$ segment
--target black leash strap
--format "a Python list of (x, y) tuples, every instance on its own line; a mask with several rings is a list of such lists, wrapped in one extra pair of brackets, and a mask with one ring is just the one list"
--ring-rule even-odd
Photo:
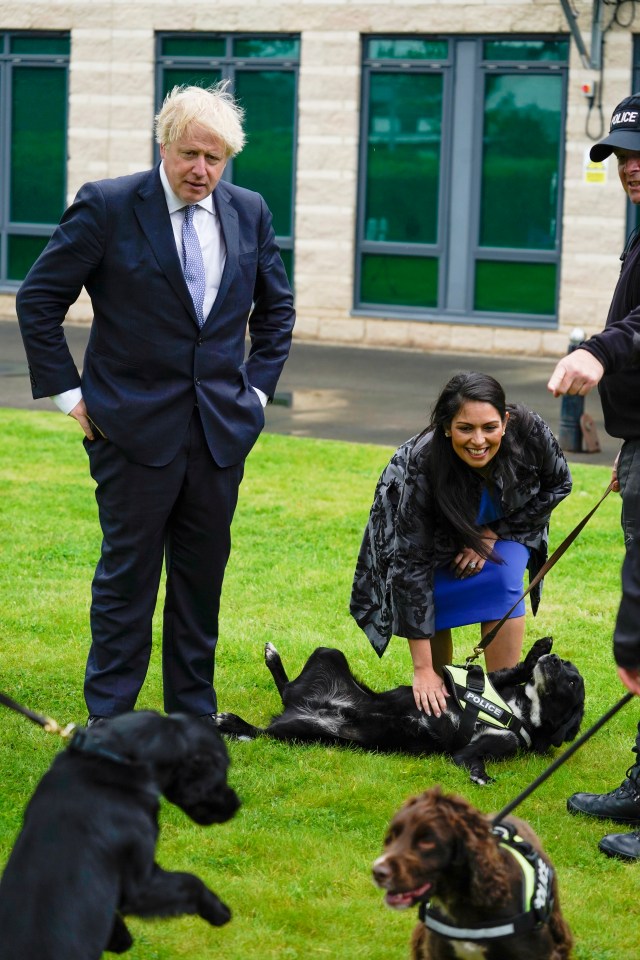
[[(467, 745), (471, 740), (475, 726), (480, 710), (478, 703), (470, 700), (463, 704), (464, 709), (456, 737), (456, 742), (463, 746)], [(479, 665), (470, 665), (467, 677), (467, 689), (481, 697), (485, 687), (485, 681), (484, 672)]]
[(474, 649), (472, 654), (467, 658), (466, 663), (470, 663), (477, 659), (480, 655), (493, 640), (499, 631), (519, 604), (543, 578), (561, 557), (577, 537), (607, 496), (613, 490), (613, 479), (600, 499), (584, 518), (575, 527), (547, 560), (517, 602), (513, 605), (496, 625), (488, 632)]
[(54, 719), (37, 713), (25, 707), (13, 700), (4, 693), (0, 692), (0, 704), (5, 706), (26, 717), (43, 728), (46, 732), (58, 734), (65, 739), (69, 737), (74, 730), (76, 725), (72, 723), (67, 724), (65, 727), (61, 727)]
[(583, 734), (568, 748), (558, 757), (527, 787), (513, 800), (494, 816), (492, 823), (495, 826), (512, 811), (567, 760), (593, 735), (636, 695), (628, 691), (615, 705), (611, 708), (590, 728)]

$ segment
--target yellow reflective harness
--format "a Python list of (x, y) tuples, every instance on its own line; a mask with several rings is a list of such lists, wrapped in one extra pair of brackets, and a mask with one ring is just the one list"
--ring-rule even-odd
[(456, 750), (469, 743), (473, 735), (477, 723), (481, 722), (513, 733), (520, 738), (526, 748), (531, 748), (531, 738), (522, 723), (495, 689), (481, 667), (476, 664), (468, 664), (464, 666), (448, 665), (443, 667), (445, 682), (449, 691), (455, 698), (462, 711), (461, 721), (457, 734)]
[(513, 917), (494, 924), (471, 925), (463, 927), (454, 925), (448, 917), (427, 901), (420, 904), (419, 919), (432, 931), (448, 938), (459, 940), (478, 940), (493, 939), (520, 934), (531, 930), (547, 922), (553, 909), (553, 870), (539, 855), (530, 844), (517, 834), (515, 826), (509, 823), (499, 823), (491, 829), (498, 839), (498, 845), (516, 859), (523, 875), (522, 891), (523, 895), (522, 912)]

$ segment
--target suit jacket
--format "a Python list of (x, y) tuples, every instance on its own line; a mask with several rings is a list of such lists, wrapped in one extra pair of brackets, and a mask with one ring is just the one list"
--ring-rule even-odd
[[(221, 467), (241, 462), (253, 446), (264, 424), (264, 410), (253, 386), (272, 396), (289, 351), (294, 321), (293, 299), (274, 234), (271, 215), (261, 195), (220, 180), (213, 195), (226, 247), (226, 260), (218, 294), (202, 329), (200, 330), (179, 259), (158, 168), (144, 173), (84, 184), (19, 290), (16, 307), (29, 365), (34, 398), (51, 396), (80, 385), (91, 421), (132, 461), (160, 467), (175, 456), (197, 401), (210, 452)], [(93, 320), (81, 378), (69, 351), (62, 327), (69, 306), (77, 299), (84, 285), (92, 302)], [(251, 346), (245, 362), (247, 321)]]

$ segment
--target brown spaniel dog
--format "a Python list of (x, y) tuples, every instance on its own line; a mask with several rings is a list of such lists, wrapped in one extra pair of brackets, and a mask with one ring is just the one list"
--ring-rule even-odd
[(573, 941), (570, 930), (561, 914), (555, 872), (531, 827), (519, 818), (508, 817), (497, 826), (460, 796), (444, 795), (438, 785), (407, 801), (391, 820), (382, 854), (373, 865), (373, 881), (386, 891), (385, 902), (394, 909), (405, 909), (420, 904), (419, 920), (411, 941), (413, 960), (453, 960), (464, 957), (468, 960), (569, 960)]

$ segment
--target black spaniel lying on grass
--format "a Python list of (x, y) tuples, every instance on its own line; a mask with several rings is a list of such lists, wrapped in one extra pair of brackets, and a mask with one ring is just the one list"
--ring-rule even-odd
[[(272, 644), (266, 644), (265, 659), (282, 699), (284, 710), (263, 730), (230, 713), (217, 714), (218, 729), (224, 734), (249, 739), (262, 735), (282, 740), (358, 745), (364, 749), (417, 754), (448, 754), (458, 766), (468, 768), (472, 782), (484, 785), (492, 781), (485, 770), (485, 760), (512, 757), (520, 748), (540, 752), (576, 738), (584, 711), (584, 682), (575, 665), (550, 653), (553, 638), (538, 639), (521, 664), (485, 675), (477, 667), (474, 673), (480, 675), (480, 686), (475, 690), (458, 690), (447, 699), (447, 708), (440, 717), (427, 716), (416, 707), (411, 686), (401, 686), (385, 692), (376, 693), (353, 676), (343, 653), (335, 648), (316, 648), (296, 680), (289, 681), (278, 652)], [(488, 689), (481, 690), (485, 679), (490, 680), (497, 698)]]
[(523, 820), (509, 816), (493, 828), (490, 816), (484, 815), (460, 796), (445, 794), (437, 786), (416, 797), (410, 798), (391, 819), (382, 854), (373, 865), (373, 881), (385, 891), (386, 904), (395, 909), (406, 909), (420, 904), (419, 922), (414, 929), (411, 946), (411, 960), (450, 960), (455, 957), (483, 960), (570, 960), (573, 936), (561, 913), (555, 870), (532, 828)]
[(67, 750), (58, 755), (39, 784), (27, 807), (22, 828), (0, 882), (0, 960), (99, 960), (105, 950), (123, 954), (133, 942), (122, 916), (129, 914), (148, 917), (196, 914), (212, 925), (221, 926), (230, 920), (230, 909), (194, 874), (164, 871), (155, 861), (160, 794), (184, 811), (196, 823), (206, 825), (228, 821), (239, 807), (238, 796), (225, 782), (229, 762), (226, 748), (213, 724), (181, 714), (163, 716), (148, 710), (124, 714), (99, 726), (77, 730)]

